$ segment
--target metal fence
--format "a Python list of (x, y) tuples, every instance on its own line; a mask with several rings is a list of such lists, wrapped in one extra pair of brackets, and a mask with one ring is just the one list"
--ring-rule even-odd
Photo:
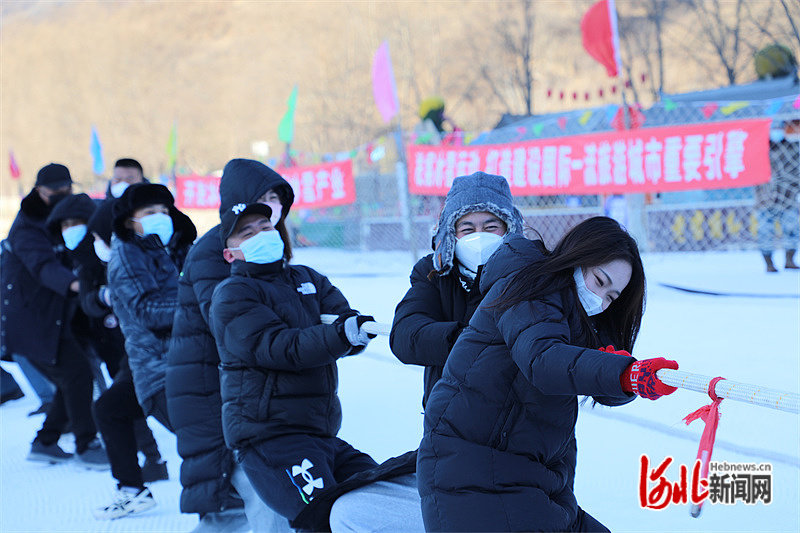
[[(797, 96), (762, 101), (736, 102), (662, 102), (646, 110), (638, 110), (633, 118), (641, 127), (672, 126), (749, 118), (770, 118), (772, 122), (770, 153), (772, 177), (769, 183), (755, 187), (650, 194), (571, 196), (520, 196), (514, 198), (529, 227), (536, 230), (551, 245), (568, 229), (585, 218), (602, 214), (614, 217), (627, 226), (647, 251), (688, 251), (769, 248), (797, 248), (796, 224), (800, 211), (800, 115)], [(290, 220), (297, 246), (321, 246), (355, 248), (365, 250), (412, 249), (418, 256), (430, 252), (432, 232), (445, 197), (408, 195), (402, 165), (398, 166), (398, 154), (389, 152), (377, 165), (367, 155), (354, 161), (357, 202), (349, 206), (295, 212)], [(553, 115), (526, 117), (503, 128), (483, 133), (469, 144), (498, 144), (600, 132), (614, 131), (614, 120), (619, 120), (618, 105)], [(404, 143), (415, 142), (413, 134), (405, 134)]]

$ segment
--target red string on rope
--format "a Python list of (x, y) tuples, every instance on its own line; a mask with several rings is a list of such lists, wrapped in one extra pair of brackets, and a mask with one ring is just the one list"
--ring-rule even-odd
[[(705, 424), (705, 428), (701, 437), (698, 450), (697, 459), (701, 461), (701, 470), (700, 475), (701, 479), (708, 479), (709, 464), (713, 451), (716, 433), (719, 421), (719, 405), (723, 399), (717, 396), (715, 392), (715, 387), (718, 382), (726, 378), (721, 377), (716, 377), (709, 381), (708, 394), (713, 403), (704, 406), (686, 416), (683, 420), (688, 425), (693, 421), (699, 418), (703, 420)], [(693, 512), (693, 516), (698, 516), (702, 506), (702, 501)]]

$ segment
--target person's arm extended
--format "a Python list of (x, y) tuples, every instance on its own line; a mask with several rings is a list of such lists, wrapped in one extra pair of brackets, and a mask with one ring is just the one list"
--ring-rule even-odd
[(343, 339), (335, 325), (318, 324), (303, 328), (291, 327), (284, 323), (270, 307), (259, 301), (252, 288), (242, 283), (229, 283), (220, 285), (214, 293), (211, 310), (213, 332), (222, 356), (224, 351), (244, 366), (280, 370), (295, 371), (328, 365), (350, 352), (352, 346)]
[(426, 265), (433, 265), (429, 262), (419, 261), (411, 273), (411, 287), (396, 308), (390, 335), (390, 348), (397, 358), (404, 363), (427, 366), (444, 366), (450, 351), (458, 336), (465, 325), (457, 321), (445, 320), (438, 286), (427, 278)]
[[(569, 344), (570, 332), (560, 298), (556, 294), (538, 300), (523, 302), (501, 312), (497, 320), (498, 328), (511, 352), (511, 356), (528, 381), (545, 394), (560, 395), (583, 395), (625, 398), (629, 397), (620, 386), (620, 376), (631, 363), (630, 357)], [(486, 297), (491, 298), (496, 286)]]
[(68, 294), (71, 285), (76, 279), (75, 274), (64, 265), (53, 250), (53, 245), (49, 240), (44, 232), (32, 227), (22, 227), (16, 234), (12, 243), (12, 253), (16, 256), (35, 279), (45, 287), (63, 296)]

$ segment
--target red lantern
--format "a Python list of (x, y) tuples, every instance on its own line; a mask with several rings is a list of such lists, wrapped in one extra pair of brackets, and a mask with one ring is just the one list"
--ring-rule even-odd
[(578, 93), (573, 91), (572, 96), (573, 101), (577, 101), (578, 97)]
[(589, 92), (585, 92), (584, 97), (585, 101), (589, 101), (590, 97), (590, 93)]
[(552, 89), (547, 89), (546, 95), (547, 93), (547, 98), (551, 98), (553, 92)]
[(565, 96), (565, 95), (564, 91), (560, 91), (559, 94), (559, 99), (563, 101)]
[(601, 87), (598, 91), (598, 94), (600, 98), (603, 98), (604, 94), (604, 91)]
[(615, 85), (611, 87), (611, 92), (612, 94), (616, 94), (617, 90), (617, 86)]

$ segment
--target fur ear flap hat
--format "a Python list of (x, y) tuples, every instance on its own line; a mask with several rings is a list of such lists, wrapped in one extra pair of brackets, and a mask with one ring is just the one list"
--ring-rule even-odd
[(445, 275), (452, 269), (456, 239), (455, 234), (455, 223), (464, 215), (474, 212), (490, 212), (505, 222), (509, 234), (522, 234), (524, 222), (521, 213), (513, 204), (513, 199), (508, 182), (505, 177), (479, 172), (470, 175), (456, 177), (447, 196), (437, 225), (433, 231), (432, 245), (434, 250), (433, 267), (441, 275)]

